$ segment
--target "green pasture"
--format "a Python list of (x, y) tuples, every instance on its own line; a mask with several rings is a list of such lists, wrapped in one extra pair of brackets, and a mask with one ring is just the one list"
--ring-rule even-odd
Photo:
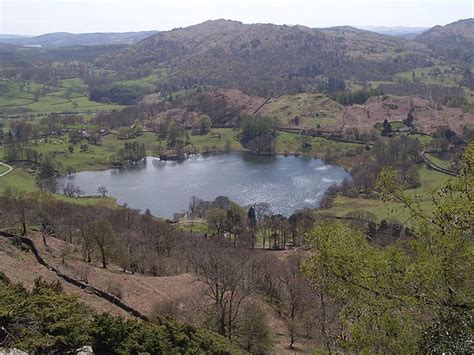
[[(337, 196), (335, 200), (332, 208), (324, 210), (318, 210), (316, 214), (327, 214), (341, 217), (353, 211), (364, 211), (369, 212), (375, 215), (378, 221), (392, 218), (403, 222), (408, 221), (409, 213), (400, 203), (389, 201), (385, 201), (378, 199), (356, 198), (352, 198), (341, 196)], [(420, 169), (420, 177), (421, 187), (415, 189), (405, 190), (408, 195), (419, 200), (421, 208), (428, 213), (433, 207), (431, 196), (432, 192), (450, 178), (446, 175), (424, 167)]]

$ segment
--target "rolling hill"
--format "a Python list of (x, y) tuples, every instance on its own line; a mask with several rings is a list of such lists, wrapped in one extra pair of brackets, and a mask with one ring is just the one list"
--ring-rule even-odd
[(445, 26), (436, 26), (416, 37), (415, 40), (426, 45), (431, 51), (433, 55), (440, 58), (440, 59), (461, 64), (474, 65), (474, 18), (470, 18), (468, 19), (460, 20)]
[(414, 67), (421, 67), (431, 65), (431, 59), (425, 51), (423, 45), (400, 38), (382, 35), (349, 27), (338, 27), (326, 29), (314, 29), (306, 27), (265, 24), (244, 24), (236, 21), (214, 20), (197, 25), (159, 33), (112, 55), (105, 56), (98, 62), (105, 68), (120, 70), (131, 68), (155, 68), (162, 64), (171, 68), (168, 78), (158, 89), (166, 92), (191, 87), (195, 85), (208, 85), (238, 88), (248, 93), (263, 95), (320, 90), (326, 83), (327, 77), (332, 77), (362, 81), (387, 79), (394, 73)]
[(32, 37), (4, 37), (0, 36), (0, 42), (24, 46), (39, 46), (47, 48), (52, 48), (83, 45), (84, 46), (122, 44), (133, 44), (147, 37), (157, 33), (157, 31), (142, 31), (138, 32), (132, 32), (116, 33), (112, 32), (108, 33), (86, 33), (76, 34), (64, 32), (50, 33)]
[(407, 38), (413, 38), (427, 30), (429, 28), (421, 27), (416, 27), (396, 26), (392, 27), (380, 26), (363, 26), (358, 28), (382, 34)]

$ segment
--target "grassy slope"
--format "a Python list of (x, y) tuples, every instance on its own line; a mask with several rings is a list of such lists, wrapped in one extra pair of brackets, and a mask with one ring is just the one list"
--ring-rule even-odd
[[(377, 218), (377, 220), (393, 218), (405, 222), (408, 218), (408, 212), (398, 203), (388, 201), (360, 198), (350, 198), (341, 196), (337, 196), (335, 200), (332, 208), (325, 210), (319, 210), (318, 213), (323, 214), (328, 214), (338, 216), (343, 216), (352, 211), (361, 210), (373, 213)], [(421, 207), (426, 211), (430, 211), (432, 204), (430, 197), (432, 191), (444, 183), (448, 178), (448, 176), (426, 168), (421, 168), (420, 173), (421, 188), (407, 190), (406, 193), (413, 197), (419, 197), (421, 201)]]
[(451, 169), (451, 167), (449, 161), (445, 160), (434, 154), (432, 154), (426, 153), (426, 156), (435, 164), (445, 169)]
[[(394, 77), (394, 81), (404, 80), (409, 81), (413, 81), (413, 71), (415, 74), (415, 80), (420, 81), (425, 84), (431, 84), (445, 86), (459, 86), (462, 79), (462, 74), (451, 69), (452, 66), (446, 66), (438, 65), (433, 67), (417, 68), (412, 71), (403, 72), (397, 73)], [(463, 87), (466, 99), (470, 104), (474, 104), (474, 91), (466, 87)], [(372, 82), (376, 87), (381, 82)], [(439, 72), (435, 71), (439, 70)]]
[(264, 106), (261, 113), (268, 116), (273, 117), (279, 120), (280, 124), (285, 125), (290, 125), (290, 123), (297, 115), (300, 119), (300, 127), (311, 127), (315, 128), (319, 123), (320, 127), (339, 129), (337, 119), (343, 112), (342, 106), (330, 99), (325, 94), (318, 94), (302, 93), (293, 95), (284, 95), (272, 100)]
[(14, 166), (13, 170), (8, 174), (0, 178), (0, 193), (2, 193), (4, 188), (8, 186), (23, 190), (27, 192), (32, 192), (37, 190), (35, 183), (35, 179), (34, 174), (31, 170), (26, 168)]
[(0, 165), (0, 175), (4, 173), (9, 170), (6, 166), (2, 165)]
[[(0, 93), (0, 109), (25, 108), (34, 112), (43, 113), (69, 111), (76, 111), (78, 112), (89, 111), (121, 109), (123, 106), (111, 104), (106, 104), (90, 101), (87, 94), (88, 90), (87, 86), (81, 78), (72, 78), (70, 79), (61, 80), (58, 87), (49, 87), (49, 92), (42, 94), (41, 91), (45, 86), (35, 82), (23, 83), (12, 81), (11, 80), (4, 82), (9, 92)], [(35, 100), (35, 93), (39, 94), (37, 100)], [(71, 93), (66, 94), (67, 88)]]
[[(15, 167), (12, 172), (0, 178), (0, 193), (1, 195), (6, 187), (12, 187), (30, 193), (38, 191), (35, 181), (35, 174), (33, 170), (23, 167)], [(67, 202), (84, 205), (105, 205), (109, 207), (114, 207), (115, 205), (116, 199), (112, 197), (108, 197), (104, 198), (98, 197), (70, 198), (60, 194), (54, 195), (59, 199)]]
[(312, 146), (306, 149), (303, 149), (303, 137), (298, 135), (284, 132), (280, 132), (278, 136), (276, 146), (276, 152), (284, 154), (299, 154), (310, 155), (318, 157), (324, 157), (325, 154), (330, 152), (334, 153), (335, 152), (347, 153), (350, 151), (354, 151), (361, 146), (357, 144), (337, 142), (318, 137), (313, 137), (309, 138), (308, 142)]

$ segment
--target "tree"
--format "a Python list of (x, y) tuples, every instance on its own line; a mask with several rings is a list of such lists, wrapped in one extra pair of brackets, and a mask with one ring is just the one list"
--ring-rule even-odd
[(271, 210), (270, 204), (266, 202), (262, 202), (254, 204), (254, 208), (257, 221), (258, 226), (263, 220), (264, 216), (270, 214)]
[(39, 176), (42, 180), (43, 179), (51, 178), (56, 176), (56, 172), (53, 159), (50, 155), (45, 155), (41, 161), (40, 163), (39, 170)]
[(414, 117), (413, 113), (413, 109), (412, 109), (407, 113), (407, 117), (404, 121), (404, 124), (408, 127), (413, 127)]
[(106, 268), (108, 260), (115, 250), (116, 242), (116, 236), (112, 226), (108, 221), (101, 219), (90, 222), (86, 227), (86, 231), (85, 232), (89, 238), (93, 240), (97, 246), (99, 251), (103, 268)]
[(12, 187), (7, 187), (4, 191), (4, 198), (5, 210), (11, 217), (14, 223), (19, 223), (21, 226), (21, 235), (27, 235), (27, 225), (32, 209), (31, 201), (27, 197), (25, 192), (16, 188)]
[(261, 354), (270, 353), (272, 346), (272, 342), (265, 312), (255, 303), (251, 303), (246, 305), (242, 313), (242, 320), (238, 326), (237, 333), (238, 342), (243, 349), (252, 354)]
[(239, 353), (239, 350), (226, 339), (213, 332), (169, 319), (156, 323), (134, 319), (126, 319), (105, 313), (98, 314), (84, 303), (78, 301), (77, 297), (63, 292), (59, 282), (50, 283), (37, 279), (31, 292), (17, 284), (11, 284), (4, 278), (0, 276), (0, 312), (2, 319), (0, 330), (0, 341), (3, 347), (10, 349), (15, 348), (36, 354), (59, 353), (75, 353), (86, 344), (91, 344), (95, 353), (102, 354), (116, 354), (120, 353), (133, 354), (153, 354), (196, 353), (229, 354)]
[(218, 208), (210, 208), (207, 214), (207, 220), (210, 225), (211, 226), (215, 229), (217, 234), (222, 237), (226, 225), (227, 219), (227, 214), (225, 210)]
[(389, 136), (392, 132), (392, 127), (390, 123), (389, 123), (387, 119), (386, 119), (383, 121), (382, 136)]
[(274, 152), (274, 147), (276, 135), (273, 119), (267, 117), (253, 116), (244, 116), (241, 128), (241, 137), (240, 141), (243, 146), (251, 150), (251, 152), (259, 154), (266, 154)]
[(13, 335), (11, 347), (17, 347), (33, 353), (50, 353), (55, 352), (66, 353), (90, 342), (89, 331), (89, 322), (88, 315), (91, 311), (86, 305), (77, 301), (77, 297), (63, 292), (60, 283), (49, 283), (36, 278), (33, 289), (29, 292), (19, 285), (10, 285), (0, 281), (0, 311), (3, 316), (1, 329), (7, 329), (9, 333)]
[(190, 256), (190, 260), (199, 273), (203, 276), (205, 284), (205, 294), (211, 302), (208, 314), (212, 326), (220, 334), (233, 340), (238, 334), (238, 328), (239, 320), (242, 320), (244, 302), (249, 296), (253, 283), (251, 271), (253, 265), (251, 255), (241, 255), (245, 251), (233, 248), (224, 240), (217, 241), (201, 240), (195, 247)]
[[(344, 339), (339, 339), (339, 346), (350, 352), (358, 352), (367, 349), (377, 352), (409, 353), (438, 351), (443, 352), (469, 352), (471, 331), (467, 322), (462, 321), (468, 317), (474, 297), (471, 286), (472, 275), (471, 270), (474, 227), (472, 215), (474, 196), (474, 144), (470, 144), (466, 150), (464, 166), (459, 177), (450, 179), (446, 184), (433, 193), (434, 210), (428, 214), (421, 206), (421, 201), (404, 193), (393, 170), (385, 169), (380, 175), (377, 187), (386, 199), (395, 200), (405, 205), (410, 214), (413, 227), (411, 241), (400, 246), (396, 244), (383, 248), (369, 243), (363, 232), (354, 230), (342, 223), (326, 222), (315, 228), (309, 235), (312, 254), (303, 264), (303, 270), (315, 287), (319, 289), (327, 299), (331, 299), (341, 305), (341, 325), (347, 335)], [(461, 322), (453, 321), (454, 314)]]
[(290, 255), (281, 267), (281, 273), (279, 277), (280, 287), (281, 310), (289, 331), (290, 341), (289, 346), (291, 350), (300, 331), (299, 330), (300, 324), (304, 310), (306, 292), (309, 288), (306, 280), (300, 270), (301, 256), (297, 255)]
[(229, 207), (226, 212), (227, 218), (226, 225), (226, 229), (229, 233), (231, 237), (232, 233), (234, 236), (234, 245), (236, 244), (237, 236), (240, 232), (246, 232), (245, 228), (246, 224), (246, 215), (245, 211), (242, 207), (235, 203), (231, 202)]
[(121, 244), (118, 249), (117, 253), (116, 258), (118, 264), (122, 269), (123, 273), (130, 269), (131, 265), (131, 258), (130, 249), (126, 246), (122, 244)]
[(179, 127), (175, 121), (172, 121), (170, 125), (169, 124), (167, 139), (167, 146), (170, 148), (176, 148), (182, 146), (184, 146), (185, 140), (185, 134), (183, 129)]
[(69, 142), (69, 143), (73, 144), (77, 144), (78, 143), (83, 139), (83, 137), (82, 133), (78, 130), (71, 130), (68, 132)]
[(98, 192), (102, 197), (106, 197), (107, 193), (108, 193), (108, 189), (104, 186), (99, 186), (97, 192), (98, 190)]
[(75, 174), (76, 170), (75, 171), (74, 167), (71, 166), (67, 166), (66, 169), (66, 173), (70, 176), (74, 174)]
[(209, 116), (207, 115), (200, 115), (198, 119), (198, 133), (203, 135), (208, 133), (209, 132), (211, 128), (212, 122)]
[(189, 203), (189, 209), (188, 207), (189, 212), (189, 216), (191, 220), (191, 226), (193, 226), (194, 218), (198, 215), (199, 211), (199, 208), (203, 201), (202, 199), (198, 198), (195, 196), (191, 196)]
[(73, 197), (78, 196), (78, 197), (84, 193), (78, 186), (70, 182), (67, 183), (67, 184), (63, 186), (63, 194), (69, 197)]
[(255, 210), (253, 206), (251, 206), (248, 211), (247, 214), (247, 221), (250, 229), (251, 235), (251, 242), (252, 250), (255, 246), (255, 242), (257, 227), (257, 221), (256, 214)]

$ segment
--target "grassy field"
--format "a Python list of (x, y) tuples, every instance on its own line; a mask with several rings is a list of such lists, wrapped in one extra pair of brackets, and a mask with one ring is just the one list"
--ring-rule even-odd
[(460, 82), (462, 78), (462, 74), (457, 71), (452, 71), (450, 66), (442, 66), (438, 65), (438, 66), (419, 68), (412, 71), (397, 73), (394, 78), (398, 79), (412, 81), (413, 79), (413, 71), (415, 74), (415, 80), (419, 80), (426, 84), (435, 84), (449, 86), (456, 86)]
[[(318, 137), (309, 137), (305, 138), (310, 145), (309, 147), (303, 148), (303, 136), (295, 134), (283, 132), (279, 132), (276, 143), (276, 151), (280, 154), (298, 154), (317, 157), (323, 159), (327, 159), (331, 157), (341, 157), (354, 155), (364, 147), (358, 144), (337, 142)], [(347, 168), (351, 167), (348, 161), (345, 163), (340, 162)]]
[(428, 158), (430, 160), (435, 164), (442, 168), (447, 169), (447, 170), (451, 169), (451, 166), (449, 161), (441, 158), (439, 155), (426, 153), (426, 155)]
[[(436, 65), (432, 67), (418, 68), (412, 71), (403, 72), (397, 73), (394, 77), (395, 81), (405, 80), (406, 81), (419, 81), (425, 84), (432, 85), (451, 86), (449, 87), (459, 86), (462, 80), (463, 76), (461, 72), (462, 69), (458, 67), (453, 71), (451, 66)], [(474, 91), (466, 87), (463, 87), (465, 94), (464, 96), (469, 104), (474, 104)], [(373, 82), (374, 86), (380, 82)], [(414, 79), (413, 76), (413, 71), (414, 73)]]
[(123, 108), (123, 106), (111, 104), (105, 104), (88, 100), (88, 87), (81, 78), (72, 78), (59, 81), (58, 86), (48, 86), (34, 82), (19, 82), (10, 80), (0, 81), (0, 112), (7, 114), (12, 110), (19, 109), (25, 109), (29, 112), (34, 113), (38, 113), (61, 112), (65, 111), (72, 112), (87, 112), (104, 111)]
[[(352, 211), (364, 211), (369, 212), (375, 215), (377, 220), (392, 218), (401, 221), (407, 221), (409, 217), (408, 211), (400, 204), (395, 202), (372, 199), (358, 198), (350, 198), (342, 196), (337, 196), (335, 200), (332, 208), (324, 210), (318, 210), (316, 214), (327, 214), (341, 217)], [(433, 207), (431, 196), (432, 191), (443, 184), (449, 177), (446, 175), (424, 167), (420, 169), (420, 177), (421, 187), (415, 189), (407, 190), (406, 193), (413, 197), (417, 196), (420, 200), (420, 204), (424, 211), (429, 212)]]
[(301, 127), (315, 127), (319, 125), (324, 128), (339, 128), (337, 119), (342, 113), (342, 106), (340, 105), (323, 94), (318, 94), (302, 93), (294, 95), (284, 95), (277, 98), (273, 99), (264, 106), (261, 113), (277, 119), (283, 125), (289, 125), (292, 120), (298, 115)]
[[(3, 194), (6, 187), (11, 187), (30, 193), (38, 191), (38, 189), (35, 180), (35, 171), (30, 168), (23, 166), (16, 166), (10, 173), (0, 178), (0, 195)], [(103, 205), (109, 207), (116, 207), (116, 199), (113, 197), (92, 197), (70, 198), (59, 193), (54, 196), (63, 201), (83, 205)]]
[(125, 80), (114, 82), (113, 85), (124, 87), (137, 87), (145, 89), (151, 92), (155, 91), (156, 86), (156, 82), (166, 77), (168, 73), (168, 69), (164, 67), (159, 67), (161, 68), (154, 69), (151, 74), (145, 77), (140, 78), (131, 80)]
[(9, 168), (5, 166), (0, 164), (0, 175), (8, 171), (9, 169)]
[(0, 193), (3, 193), (4, 187), (11, 187), (16, 188), (22, 190), (26, 192), (32, 192), (37, 191), (35, 180), (35, 174), (31, 169), (17, 166), (14, 166), (12, 171), (8, 174), (0, 178)]
[(185, 218), (180, 220), (178, 224), (178, 228), (182, 231), (192, 232), (199, 233), (212, 233), (212, 231), (210, 230), (206, 220), (200, 218), (192, 220)]
[[(88, 151), (81, 151), (80, 146), (88, 142), (84, 140), (76, 145), (71, 145), (68, 141), (67, 136), (57, 137), (51, 137), (46, 140), (42, 139), (35, 144), (32, 140), (26, 147), (36, 150), (39, 154), (48, 154), (52, 156), (56, 162), (60, 163), (63, 168), (72, 167), (77, 171), (106, 169), (109, 165), (109, 161), (110, 157), (121, 149), (126, 142), (131, 142), (135, 141), (146, 146), (148, 155), (154, 155), (160, 146), (166, 148), (166, 139), (160, 140), (156, 134), (145, 132), (144, 134), (136, 138), (125, 141), (119, 139), (114, 135), (108, 135), (102, 141), (102, 145), (98, 146), (88, 144)], [(209, 134), (202, 136), (196, 136), (190, 135), (190, 142), (200, 151), (211, 149), (214, 147), (223, 150), (228, 140), (230, 141), (232, 150), (242, 150), (240, 143), (236, 140), (235, 133), (232, 129), (214, 129)], [(0, 147), (0, 157), (3, 157), (3, 148)], [(73, 152), (69, 152), (69, 146), (73, 146)]]

